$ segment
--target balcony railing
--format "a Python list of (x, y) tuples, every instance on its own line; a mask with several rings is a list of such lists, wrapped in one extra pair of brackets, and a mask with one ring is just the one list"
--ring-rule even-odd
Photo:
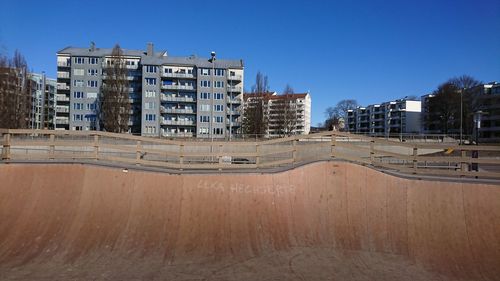
[(161, 88), (163, 89), (167, 89), (184, 90), (194, 90), (196, 89), (194, 85), (181, 85), (174, 84), (170, 85), (162, 85)]
[(56, 101), (68, 101), (70, 100), (69, 97), (68, 97), (64, 95), (56, 95)]
[(71, 65), (71, 63), (70, 62), (62, 61), (58, 61), (57, 64), (57, 66), (62, 67), (70, 67)]
[(66, 84), (62, 83), (64, 84), (57, 84), (57, 90), (69, 90), (70, 88), (70, 86)]
[(175, 97), (163, 95), (161, 95), (161, 100), (164, 101), (168, 101), (185, 102), (195, 102), (195, 98), (191, 97)]
[(162, 76), (165, 77), (182, 78), (195, 78), (195, 76), (194, 74), (184, 73), (162, 73)]
[(241, 92), (242, 88), (241, 86), (227, 86), (227, 91), (234, 92)]
[(164, 137), (194, 137), (194, 133), (192, 132), (181, 132), (177, 133), (169, 132), (165, 132), (161, 135)]
[(188, 108), (183, 109), (171, 108), (160, 107), (160, 112), (163, 113), (194, 113), (196, 112), (192, 109)]
[(69, 124), (69, 119), (67, 118), (63, 118), (59, 119), (61, 118), (56, 118), (55, 123), (58, 124)]
[(56, 112), (68, 113), (69, 111), (69, 107), (65, 106), (56, 106), (55, 109)]
[(232, 99), (228, 97), (226, 98), (227, 102), (228, 103), (237, 104), (241, 104), (241, 99), (237, 98), (234, 98)]
[(171, 125), (188, 126), (192, 126), (196, 125), (194, 120), (167, 120), (163, 119), (161, 123), (163, 125)]
[(70, 78), (70, 76), (69, 72), (58, 72), (57, 74), (57, 78)]

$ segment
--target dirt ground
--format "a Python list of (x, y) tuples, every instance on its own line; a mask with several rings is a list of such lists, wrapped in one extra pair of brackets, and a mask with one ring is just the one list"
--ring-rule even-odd
[(175, 175), (74, 164), (31, 165), (21, 164), (0, 165), (0, 280), (500, 280), (500, 186), (494, 185), (401, 179), (362, 166), (341, 162), (321, 162), (274, 174), (195, 174)]

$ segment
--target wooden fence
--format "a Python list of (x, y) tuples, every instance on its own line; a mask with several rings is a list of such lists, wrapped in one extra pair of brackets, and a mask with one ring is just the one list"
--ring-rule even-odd
[(420, 142), (404, 142), (331, 131), (262, 141), (214, 141), (194, 139), (190, 140), (161, 139), (95, 131), (68, 131), (0, 129), (2, 155), (1, 162), (38, 161), (72, 161), (79, 162), (98, 161), (121, 165), (127, 164), (178, 170), (202, 169), (211, 170), (250, 169), (262, 169), (292, 166), (320, 160), (341, 159), (403, 173), (463, 177), (488, 178), (500, 178), (500, 146), (483, 146)]

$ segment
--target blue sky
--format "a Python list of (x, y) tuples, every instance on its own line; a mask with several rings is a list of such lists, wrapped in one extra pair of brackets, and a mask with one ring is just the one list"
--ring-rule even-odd
[(440, 0), (309, 1), (236, 1), (130, 1), (126, 0), (116, 1), (34, 1), (2, 0), (0, 15), (0, 50), (11, 55), (16, 48), (25, 55), (31, 68), (37, 72), (44, 71), (54, 78), (56, 71), (56, 52), (67, 46), (88, 46), (90, 41), (96, 42), (97, 47), (111, 47), (116, 43), (127, 49), (144, 49), (147, 42), (153, 42), (156, 49), (164, 49), (174, 56), (186, 56), (192, 54), (207, 56), (214, 49), (220, 58), (243, 59), (245, 63), (245, 88), (250, 89), (259, 70), (269, 76), (271, 89), (281, 92), (288, 82), (297, 92), (310, 91), (313, 101), (312, 124), (324, 121), (324, 109), (343, 99), (352, 98), (364, 105), (412, 95), (420, 96), (432, 91), (441, 83), (454, 76), (468, 74), (483, 82), (500, 81), (500, 0)]

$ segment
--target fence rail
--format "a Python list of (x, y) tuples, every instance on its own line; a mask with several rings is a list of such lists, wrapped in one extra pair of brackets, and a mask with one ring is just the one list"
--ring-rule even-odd
[(313, 161), (335, 159), (343, 159), (380, 168), (411, 174), (437, 175), (451, 177), (500, 178), (500, 146), (484, 146), (438, 143), (406, 142), (331, 131), (276, 139), (247, 141), (243, 140), (231, 141), (170, 140), (96, 131), (64, 131), (42, 130), (0, 129), (1, 162), (28, 161), (55, 161), (59, 160), (92, 161), (120, 164), (183, 170), (196, 169), (223, 170), (236, 169), (259, 169), (292, 166)]

